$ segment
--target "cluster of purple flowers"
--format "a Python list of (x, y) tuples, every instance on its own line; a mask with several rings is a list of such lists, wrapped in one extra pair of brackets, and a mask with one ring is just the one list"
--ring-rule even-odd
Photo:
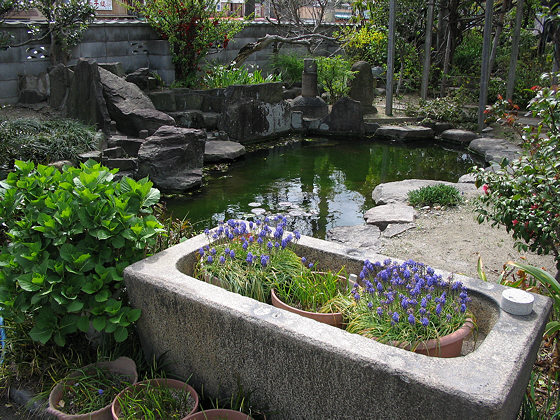
[[(263, 269), (269, 265), (272, 253), (286, 249), (291, 244), (297, 242), (301, 237), (300, 233), (296, 231), (286, 234), (287, 219), (279, 215), (271, 219), (265, 216), (264, 220), (248, 221), (240, 221), (231, 219), (225, 222), (220, 222), (219, 226), (212, 230), (205, 229), (205, 233), (211, 244), (218, 244), (214, 247), (206, 246), (199, 248), (200, 260), (212, 265), (216, 260), (217, 247), (221, 250), (217, 263), (224, 264), (229, 260), (242, 259), (247, 265), (259, 264)], [(234, 248), (238, 250), (240, 255), (236, 255)], [(239, 246), (244, 252), (239, 252)]]
[(363, 305), (380, 319), (394, 325), (401, 322), (407, 322), (413, 326), (420, 324), (425, 327), (436, 325), (456, 319), (464, 320), (467, 309), (467, 303), (471, 300), (468, 296), (466, 287), (459, 281), (445, 280), (431, 268), (421, 263), (409, 260), (401, 264), (387, 259), (383, 263), (366, 260), (359, 276), (361, 284), (355, 283), (351, 293), (358, 305)]

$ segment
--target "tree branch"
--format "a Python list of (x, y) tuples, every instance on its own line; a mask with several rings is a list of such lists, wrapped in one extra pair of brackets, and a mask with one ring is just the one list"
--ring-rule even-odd
[(268, 34), (264, 37), (260, 38), (254, 42), (249, 43), (240, 49), (236, 57), (230, 65), (233, 66), (239, 66), (251, 55), (256, 52), (264, 49), (273, 43), (283, 43), (295, 45), (303, 45), (309, 48), (316, 42), (327, 41), (336, 42), (335, 38), (320, 34), (315, 33), (313, 34), (308, 34), (291, 37), (286, 37), (278, 35), (272, 35)]

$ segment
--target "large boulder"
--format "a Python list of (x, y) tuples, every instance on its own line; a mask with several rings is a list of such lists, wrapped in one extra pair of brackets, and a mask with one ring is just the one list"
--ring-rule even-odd
[(46, 73), (42, 73), (36, 76), (32, 75), (20, 75), (18, 79), (19, 98), (19, 102), (25, 104), (32, 104), (42, 102), (48, 98), (50, 89), (49, 86), (49, 79)]
[(206, 133), (201, 130), (169, 126), (162, 126), (151, 136), (147, 138), (138, 151), (138, 177), (148, 176), (155, 186), (164, 192), (171, 193), (182, 193), (201, 185)]
[(356, 73), (350, 84), (350, 90), (349, 94), (350, 98), (359, 101), (362, 107), (364, 113), (373, 113), (377, 112), (376, 108), (372, 105), (375, 96), (374, 91), (376, 85), (372, 73), (371, 65), (365, 61), (358, 61), (352, 65), (351, 70)]
[(361, 103), (348, 97), (343, 97), (334, 104), (333, 105), (330, 114), (322, 120), (322, 123), (327, 124), (329, 132), (345, 134), (357, 134), (359, 135), (363, 133), (363, 113)]
[(97, 63), (93, 60), (79, 59), (74, 70), (74, 74), (66, 103), (66, 113), (68, 117), (77, 119), (87, 124), (95, 124), (106, 134), (110, 134), (110, 124), (111, 120), (103, 93), (103, 86), (100, 80), (100, 73)]
[(218, 129), (227, 133), (232, 140), (244, 143), (289, 132), (291, 128), (290, 104), (282, 98), (282, 85), (278, 83), (265, 83), (265, 84), (245, 86), (231, 86), (225, 89), (223, 109), (218, 122)]
[(50, 94), (48, 100), (49, 105), (54, 109), (61, 109), (65, 107), (73, 77), (73, 72), (63, 64), (59, 63), (50, 70), (48, 74), (50, 86)]
[(175, 120), (168, 115), (160, 111), (156, 110), (152, 102), (142, 91), (138, 86), (125, 80), (102, 68), (99, 68), (100, 81), (103, 87), (103, 92), (111, 118), (116, 121), (117, 127), (120, 131), (130, 135), (135, 136), (142, 130), (148, 130), (149, 134), (153, 134), (159, 127), (166, 125), (175, 125)]

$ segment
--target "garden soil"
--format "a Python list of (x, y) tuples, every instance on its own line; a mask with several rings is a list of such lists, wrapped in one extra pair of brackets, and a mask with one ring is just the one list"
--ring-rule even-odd
[(444, 270), (477, 278), (477, 267), (478, 257), (482, 259), (483, 267), (489, 281), (496, 281), (503, 269), (504, 264), (511, 260), (530, 264), (543, 268), (553, 275), (557, 274), (553, 256), (538, 255), (530, 252), (518, 252), (514, 246), (515, 242), (510, 234), (502, 227), (492, 227), (490, 223), (486, 222), (479, 224), (476, 219), (473, 201), (468, 201), (461, 205), (440, 210), (419, 210), (416, 222), (416, 227), (390, 239), (385, 239), (382, 248), (381, 253), (388, 256), (401, 259), (413, 259)]

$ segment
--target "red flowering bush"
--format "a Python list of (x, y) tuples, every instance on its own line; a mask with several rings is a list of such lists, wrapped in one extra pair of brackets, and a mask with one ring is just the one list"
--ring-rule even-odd
[(196, 79), (196, 74), (199, 63), (209, 52), (216, 51), (226, 47), (233, 36), (241, 30), (242, 22), (236, 20), (226, 19), (224, 15), (216, 10), (218, 2), (214, 0), (151, 0), (144, 3), (140, 0), (133, 0), (133, 8), (143, 15), (149, 24), (165, 39), (169, 42), (176, 73), (176, 79), (188, 86), (192, 85)]
[(534, 115), (542, 119), (539, 127), (527, 128), (523, 142), (524, 154), (512, 163), (504, 159), (497, 170), (491, 172), (475, 167), (476, 186), (482, 186), (485, 193), (479, 197), (476, 209), (479, 223), (489, 221), (494, 225), (502, 225), (512, 233), (519, 250), (529, 250), (542, 254), (553, 254), (560, 274), (560, 111), (557, 105), (560, 101), (560, 91), (555, 88), (541, 88), (529, 105)]

